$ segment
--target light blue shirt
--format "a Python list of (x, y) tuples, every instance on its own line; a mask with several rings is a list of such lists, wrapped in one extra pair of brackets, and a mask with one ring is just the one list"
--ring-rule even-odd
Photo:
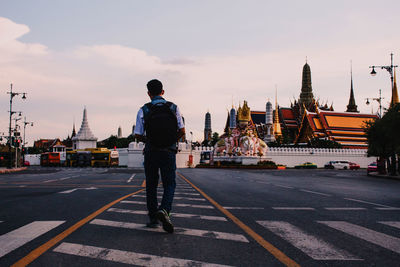
[[(140, 108), (137, 114), (135, 127), (134, 134), (141, 135), (145, 135), (144, 122), (144, 114), (142, 108)], [(183, 121), (183, 120), (178, 107), (176, 107), (176, 114), (178, 126), (179, 129), (181, 129), (185, 127)], [(160, 96), (154, 96), (151, 102), (153, 104), (161, 103), (165, 103), (166, 101), (165, 99)]]

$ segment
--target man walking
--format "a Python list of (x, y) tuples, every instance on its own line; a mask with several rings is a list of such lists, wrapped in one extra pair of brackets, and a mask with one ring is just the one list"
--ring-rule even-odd
[[(184, 124), (179, 109), (174, 103), (166, 101), (162, 96), (164, 95), (163, 84), (158, 80), (154, 79), (147, 83), (148, 95), (152, 101), (144, 105), (138, 112), (134, 132), (137, 139), (146, 143), (144, 151), (144, 164), (146, 180), (146, 193), (148, 213), (150, 220), (146, 227), (155, 228), (159, 225), (158, 220), (162, 223), (164, 230), (169, 233), (173, 233), (174, 229), (173, 225), (170, 219), (170, 215), (176, 184), (175, 180), (176, 176), (176, 164), (177, 140), (185, 134)], [(164, 191), (160, 206), (158, 206), (157, 195), (157, 188), (159, 180), (159, 173), (160, 173)]]

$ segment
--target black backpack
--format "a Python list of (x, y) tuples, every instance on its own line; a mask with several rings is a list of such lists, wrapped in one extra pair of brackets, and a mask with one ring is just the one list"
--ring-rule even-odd
[(165, 103), (156, 103), (158, 104), (147, 103), (144, 107), (144, 129), (145, 127), (147, 141), (153, 146), (157, 148), (167, 148), (177, 143), (178, 124), (176, 114), (176, 105), (170, 102)]

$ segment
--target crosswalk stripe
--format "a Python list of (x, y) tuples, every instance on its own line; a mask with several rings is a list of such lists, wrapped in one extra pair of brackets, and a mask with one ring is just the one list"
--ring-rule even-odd
[[(190, 204), (176, 203), (177, 204), (173, 204), (173, 206), (178, 207), (188, 207), (199, 208), (210, 209), (214, 209), (214, 207), (210, 205), (194, 205)], [(143, 201), (131, 201), (123, 200), (125, 201), (121, 201), (121, 203), (132, 204), (141, 204), (143, 205), (147, 203)]]
[(400, 229), (400, 222), (398, 221), (380, 221), (379, 223), (394, 227)]
[[(218, 216), (209, 216), (192, 214), (176, 213), (171, 213), (171, 217), (189, 218), (196, 219), (210, 220), (217, 221), (226, 221), (228, 220), (224, 217)], [(138, 214), (147, 215), (148, 213), (147, 211), (133, 210), (125, 209), (111, 208), (107, 211), (114, 212), (125, 213), (134, 214)]]
[(275, 210), (315, 210), (314, 208), (308, 207), (271, 207)]
[(318, 221), (319, 223), (324, 224), (330, 227), (348, 234), (359, 238), (374, 244), (398, 253), (400, 253), (400, 238), (393, 237), (382, 233), (378, 232), (356, 225), (343, 221)]
[(324, 209), (329, 210), (335, 211), (338, 210), (348, 211), (357, 210), (366, 210), (366, 208), (358, 207), (327, 207)]
[[(193, 236), (220, 239), (233, 241), (244, 242), (248, 243), (249, 242), (246, 237), (240, 234), (237, 234), (222, 232), (203, 230), (195, 229), (191, 229), (175, 227), (174, 232), (175, 234), (179, 234)], [(114, 227), (121, 228), (133, 229), (137, 230), (157, 232), (165, 232), (160, 228), (147, 228), (145, 224), (140, 224), (128, 222), (122, 222), (106, 220), (98, 219), (94, 219), (90, 224)]]
[[(206, 200), (202, 198), (198, 198), (184, 197), (177, 197), (175, 195), (173, 199), (176, 200), (174, 199), (179, 200), (185, 200), (200, 201), (206, 201)], [(141, 198), (145, 198), (147, 196), (143, 195), (134, 195), (136, 196), (132, 196), (132, 198), (137, 198), (137, 197)], [(158, 196), (158, 198), (161, 198), (161, 196)]]
[(65, 222), (66, 221), (35, 221), (31, 223), (21, 227), (17, 229), (7, 233), (0, 236), (0, 257), (1, 257), (16, 249), (20, 247), (43, 234), (49, 231)]
[(98, 259), (133, 265), (140, 266), (181, 266), (222, 267), (228, 265), (222, 265), (202, 262), (198, 261), (182, 259), (145, 254), (119, 250), (84, 245), (64, 242), (57, 247), (53, 251), (66, 254)]
[(303, 231), (299, 228), (286, 222), (282, 221), (256, 221), (261, 225), (282, 238), (315, 260), (362, 260), (357, 258), (349, 253), (341, 249), (337, 248), (321, 239), (318, 238)]

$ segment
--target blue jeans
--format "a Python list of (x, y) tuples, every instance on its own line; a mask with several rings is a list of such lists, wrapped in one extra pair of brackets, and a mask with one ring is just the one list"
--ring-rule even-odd
[[(158, 209), (165, 209), (168, 213), (171, 211), (172, 205), (176, 184), (175, 180), (176, 176), (176, 156), (175, 152), (167, 151), (159, 151), (145, 150), (144, 157), (144, 164), (146, 180), (146, 190), (147, 208), (149, 213), (150, 218), (154, 218), (156, 213)], [(159, 178), (159, 173), (160, 171), (164, 191), (161, 203), (158, 208), (157, 193), (157, 189)]]

